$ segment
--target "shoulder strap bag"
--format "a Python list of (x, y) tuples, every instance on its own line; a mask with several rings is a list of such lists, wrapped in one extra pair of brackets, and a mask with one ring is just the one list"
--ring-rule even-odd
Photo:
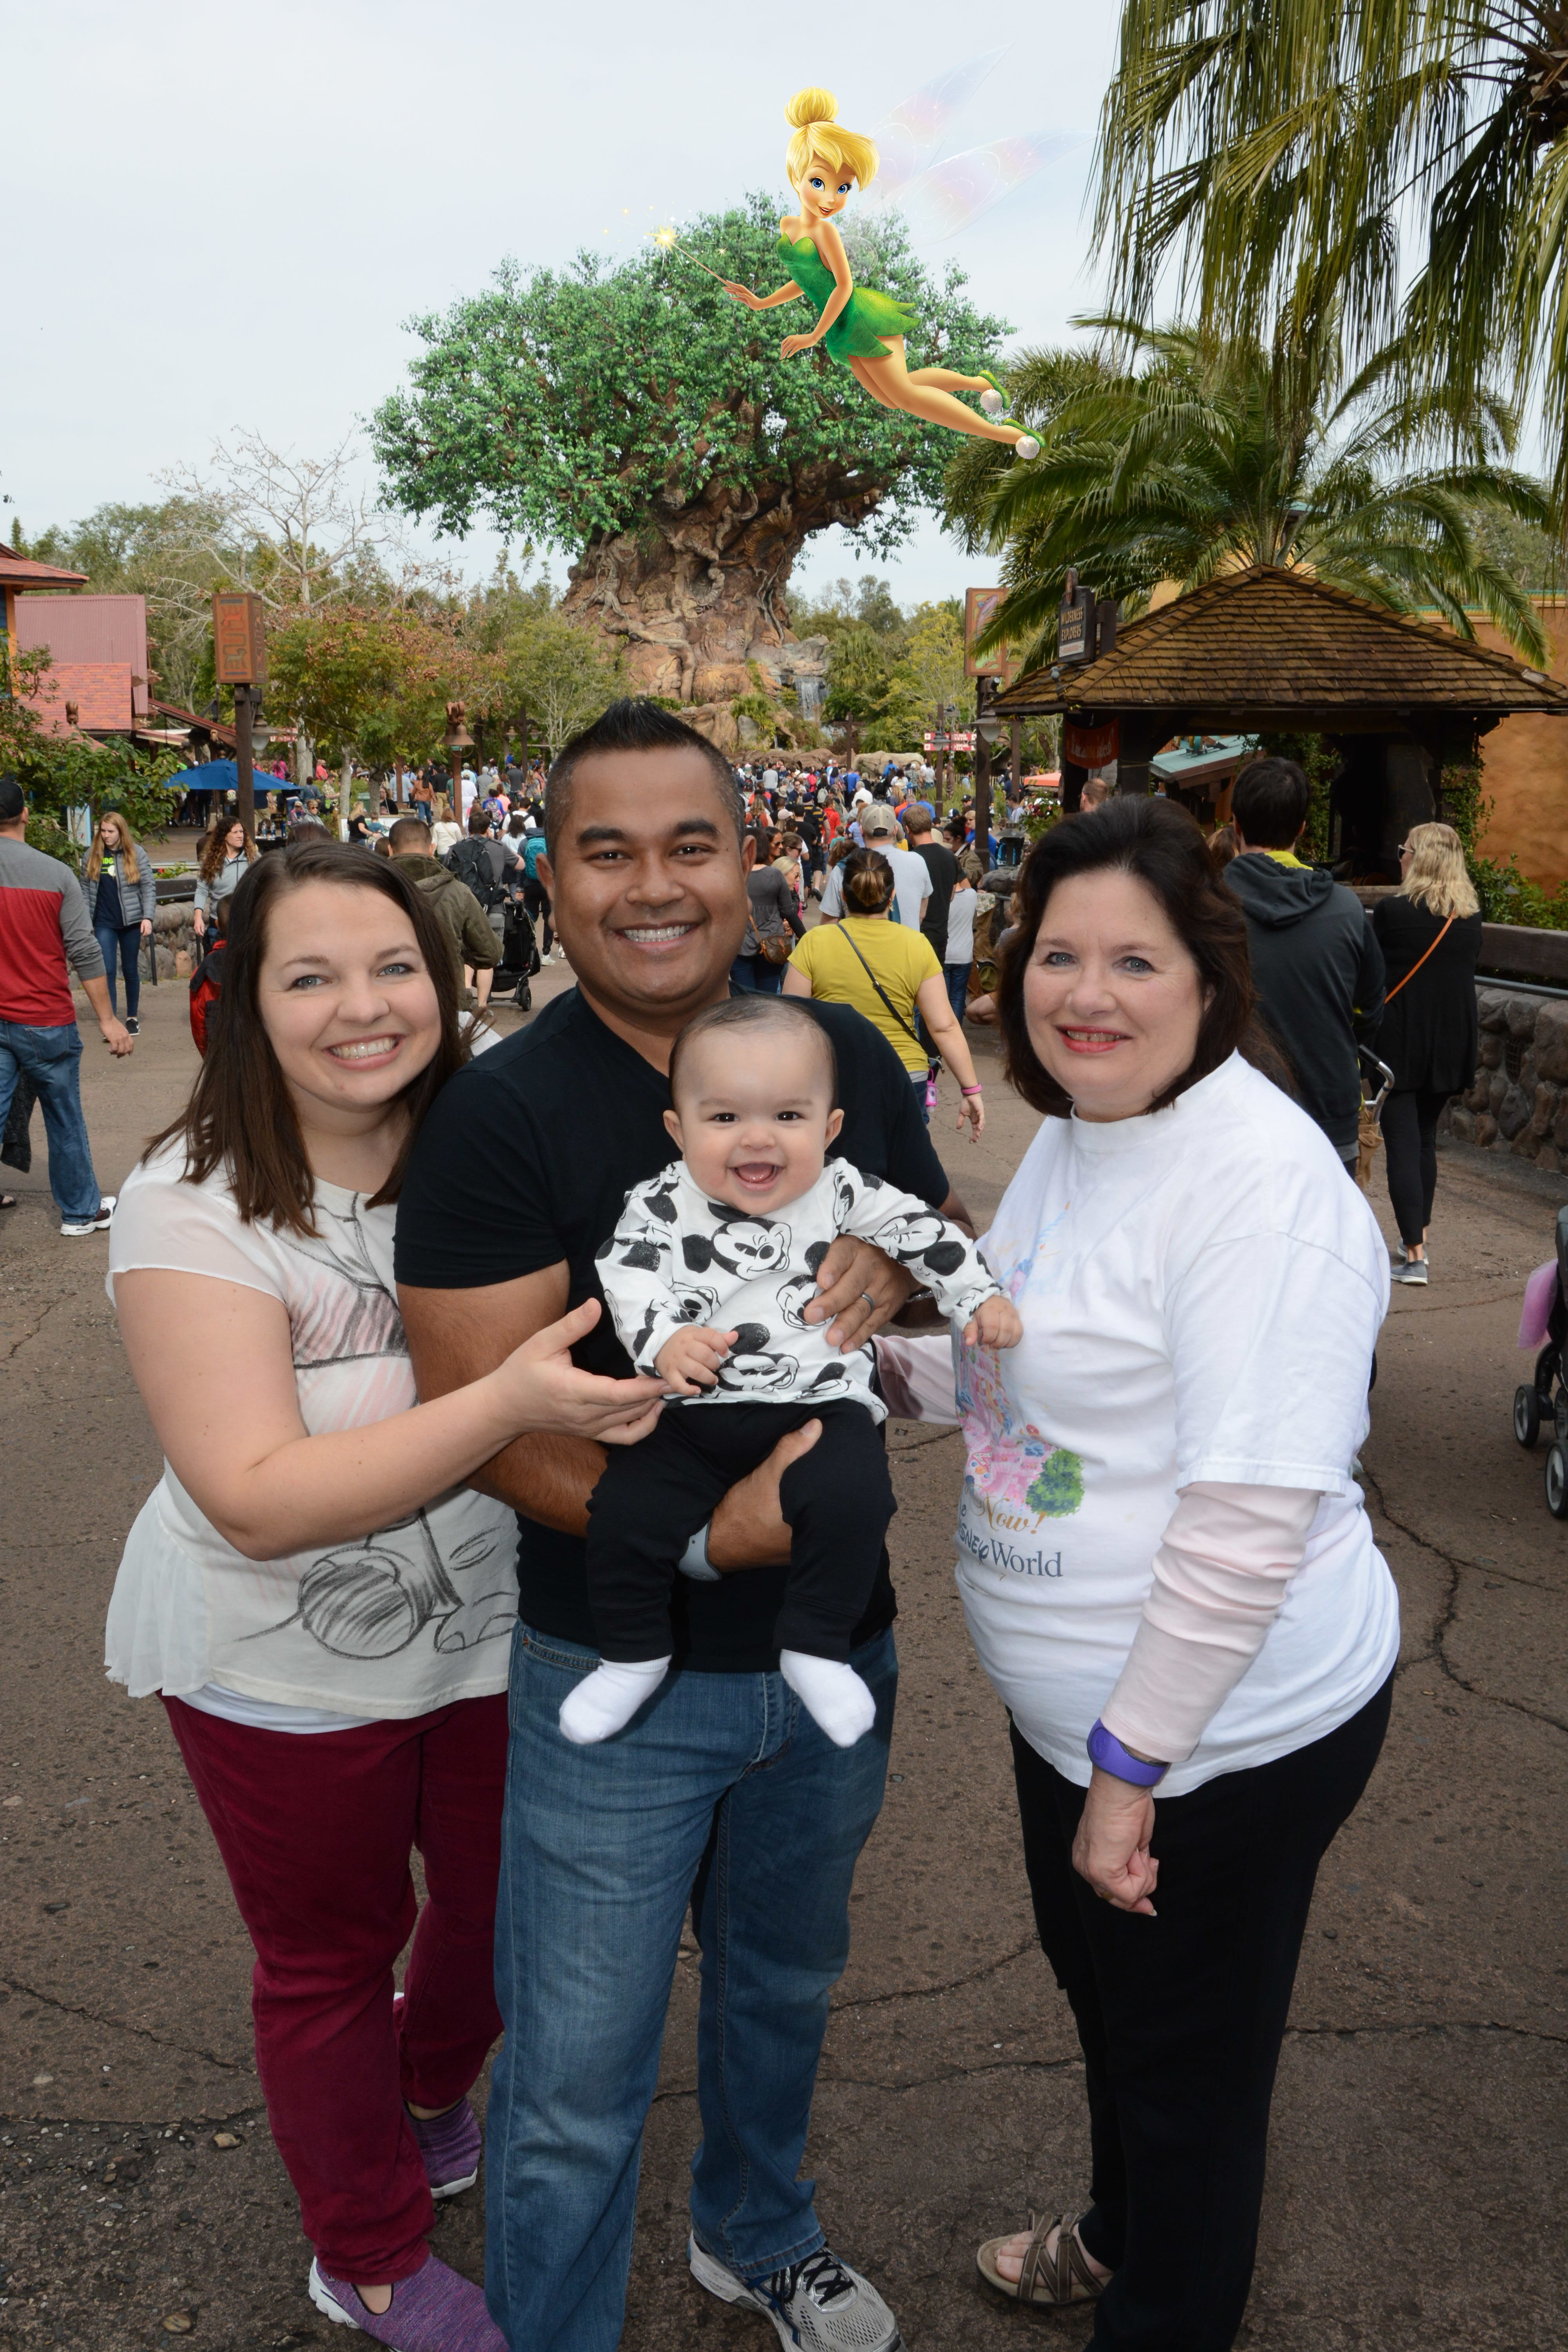
[(876, 977), (848, 929), (847, 921), (841, 921), (837, 928), (850, 947), (884, 1006), (922, 1052), (928, 1052), (927, 1044), (894, 1005)]
[(1452, 913), (1444, 923), (1436, 937), (1417, 961), (1385, 995), (1384, 1003), (1385, 1008), (1416, 974), (1439, 946), (1457, 918)]

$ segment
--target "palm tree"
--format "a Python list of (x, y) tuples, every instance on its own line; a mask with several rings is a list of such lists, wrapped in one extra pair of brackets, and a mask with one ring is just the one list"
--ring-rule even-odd
[[(1001, 554), (1007, 596), (987, 635), (1039, 659), (1048, 655), (1068, 567), (1136, 612), (1162, 582), (1186, 591), (1225, 569), (1289, 563), (1400, 614), (1436, 608), (1462, 637), (1473, 638), (1472, 609), (1480, 608), (1532, 662), (1549, 659), (1540, 618), (1524, 588), (1477, 533), (1477, 513), (1498, 509), (1539, 525), (1552, 520), (1552, 501), (1540, 485), (1507, 466), (1517, 436), (1513, 415), (1493, 396), (1409, 392), (1395, 355), (1380, 355), (1348, 383), (1342, 380), (1336, 319), (1327, 308), (1300, 331), (1283, 325), (1268, 345), (1246, 337), (1213, 338), (1188, 325), (1152, 330), (1111, 315), (1076, 320), (1111, 340), (1097, 352), (1027, 354), (1005, 378), (1013, 408), (1042, 439), (1040, 457), (1025, 467), (983, 443), (963, 449), (949, 468), (947, 519), (970, 547)], [(1412, 465), (1440, 448), (1444, 461)]]
[(1295, 304), (1301, 275), (1336, 288), (1358, 359), (1399, 334), (1415, 380), (1426, 384), (1504, 383), (1516, 401), (1542, 393), (1558, 491), (1568, 488), (1568, 10), (1553, 0), (1123, 0), (1120, 63), (1105, 100), (1097, 167), (1096, 237), (1112, 263), (1111, 299), (1144, 319), (1173, 266), (1181, 300), (1205, 324), (1254, 332)]

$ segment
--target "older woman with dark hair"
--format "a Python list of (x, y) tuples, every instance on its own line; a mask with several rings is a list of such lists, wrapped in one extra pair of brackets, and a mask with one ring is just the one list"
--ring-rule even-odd
[(1244, 919), (1191, 818), (1165, 803), (1121, 798), (1046, 835), (1023, 867), (998, 989), (1010, 1079), (1044, 1120), (983, 1242), (988, 1262), (1020, 1309), (1026, 1337), (1005, 1359), (967, 1352), (959, 1381), (970, 1452), (959, 1527), (959, 1587), (977, 1653), (1009, 1711), (1026, 1860), (1041, 1943), (1071, 2004), (1085, 2055), (1093, 2166), (1090, 2203), (980, 2249), (982, 2275), (1016, 2300), (1047, 2305), (1097, 2299), (1094, 2352), (1226, 2352), (1241, 2322), (1254, 2258), (1273, 2080), (1317, 1866), (1367, 1783), (1387, 1722), (1399, 1628), (1396, 1597), (1352, 1475), (1389, 1275), (1375, 1221), (1324, 1136), (1270, 1076), (1254, 1033)]

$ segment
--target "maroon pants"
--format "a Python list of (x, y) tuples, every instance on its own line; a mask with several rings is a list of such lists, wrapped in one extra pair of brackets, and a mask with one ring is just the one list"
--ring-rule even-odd
[[(492, 1948), (507, 1737), (506, 1696), (465, 1700), (416, 1718), (315, 1735), (283, 1734), (236, 1725), (167, 1698), (170, 1721), (257, 1953), (252, 1998), (258, 2064), (275, 2142), (300, 2200), (303, 2228), (327, 2273), (360, 2284), (398, 2281), (420, 2268), (434, 2210), (423, 2165), (403, 2104), (443, 2109), (468, 2091), (502, 2025), (494, 2000)], [(413, 1929), (400, 2030), (395, 2023), (393, 1965)], [(422, 1854), (428, 1898), (419, 1910), (409, 1867), (413, 1847)]]

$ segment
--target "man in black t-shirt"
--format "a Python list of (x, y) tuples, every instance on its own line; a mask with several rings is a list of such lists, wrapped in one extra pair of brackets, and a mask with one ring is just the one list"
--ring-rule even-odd
[[(583, 1537), (603, 1453), (580, 1440), (521, 1438), (471, 1482), (519, 1508), (521, 1620), (513, 1648), (509, 1777), (497, 1941), (497, 1990), (506, 2026), (489, 2105), (489, 2303), (511, 2344), (597, 2352), (618, 2336), (630, 2256), (638, 2139), (652, 2095), (683, 1916), (689, 1902), (703, 1953), (698, 2073), (703, 2139), (692, 2168), (693, 2274), (723, 2299), (804, 2323), (814, 2344), (893, 2352), (897, 2325), (872, 2286), (827, 2252), (801, 2164), (829, 1992), (847, 1958), (851, 1875), (882, 1800), (896, 1673), (886, 1559), (851, 1655), (879, 1701), (876, 1727), (849, 1750), (834, 1748), (778, 1675), (773, 1633), (789, 1549), (777, 1496), (782, 1471), (814, 1441), (810, 1428), (784, 1436), (761, 1469), (731, 1489), (689, 1552), (675, 1606), (677, 1670), (625, 1732), (593, 1748), (572, 1746), (557, 1728), (560, 1702), (597, 1661)], [(457, 1075), (428, 1114), (401, 1192), (396, 1269), (420, 1395), (429, 1399), (482, 1375), (570, 1306), (601, 1295), (595, 1263), (630, 1189), (676, 1156), (664, 1127), (670, 1046), (688, 1018), (724, 995), (748, 914), (745, 877), (754, 852), (728, 763), (682, 722), (647, 702), (618, 704), (563, 753), (552, 774), (540, 869), (579, 986)], [(849, 1007), (814, 1004), (838, 1055), (843, 1157), (969, 1223), (932, 1151), (902, 1067), (878, 1032)], [(909, 1296), (905, 1269), (848, 1236), (823, 1262), (820, 1301), (805, 1312), (847, 1347), (861, 1346)], [(631, 1367), (606, 1315), (574, 1353), (584, 1367), (626, 1374)]]
[(945, 964), (949, 909), (952, 892), (959, 877), (958, 865), (951, 850), (934, 837), (931, 818), (922, 804), (907, 803), (902, 815), (910, 849), (921, 857), (931, 874), (931, 891), (921, 923), (921, 933), (933, 948), (940, 964)]

